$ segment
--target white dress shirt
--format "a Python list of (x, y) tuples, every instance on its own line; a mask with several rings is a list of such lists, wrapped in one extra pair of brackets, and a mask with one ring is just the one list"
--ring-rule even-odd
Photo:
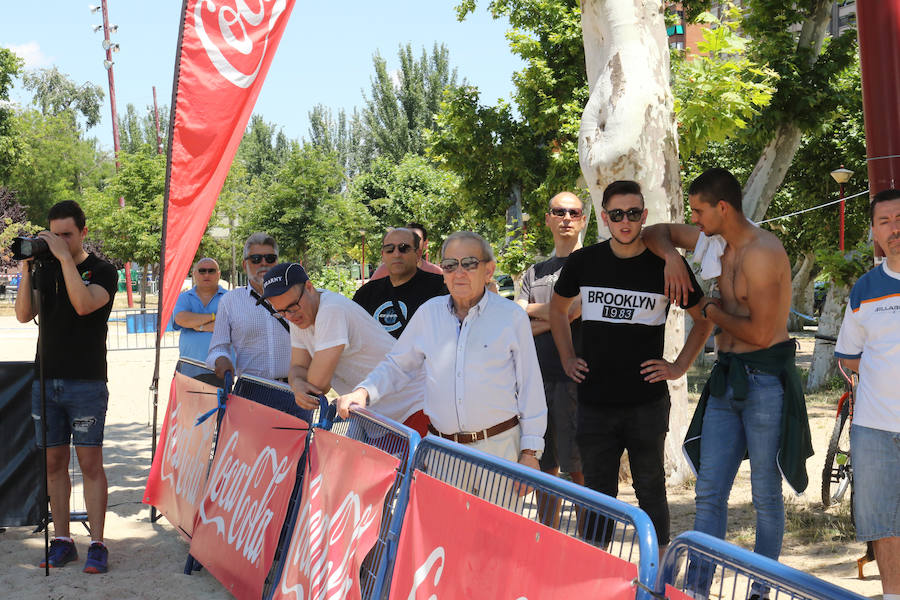
[(435, 428), (446, 434), (481, 431), (518, 416), (521, 429), (521, 449), (543, 450), (547, 415), (546, 401), (528, 316), (516, 303), (486, 291), (481, 300), (471, 308), (462, 323), (455, 316), (451, 296), (441, 296), (428, 300), (415, 313), (393, 349), (359, 386), (366, 389), (375, 410), (379, 399), (405, 386), (409, 378), (420, 374), (423, 366), (426, 378), (424, 410)]
[(233, 348), (234, 358), (235, 377), (246, 374), (273, 380), (287, 378), (290, 369), (291, 355), (290, 335), (278, 320), (272, 316), (265, 307), (256, 304), (257, 300), (250, 294), (250, 286), (237, 288), (221, 296), (206, 363), (209, 368), (214, 369), (217, 357), (230, 357)]

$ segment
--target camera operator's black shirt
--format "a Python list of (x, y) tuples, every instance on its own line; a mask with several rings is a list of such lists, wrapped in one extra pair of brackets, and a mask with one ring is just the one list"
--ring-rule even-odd
[[(114, 266), (90, 253), (87, 258), (75, 267), (85, 285), (97, 284), (106, 289), (110, 297), (108, 303), (87, 315), (79, 316), (71, 303), (59, 263), (51, 262), (39, 268), (43, 271), (37, 275), (41, 290), (44, 338), (42, 339), (46, 361), (44, 372), (45, 378), (96, 380), (107, 380), (106, 344), (107, 324), (117, 287), (118, 275)], [(35, 361), (37, 376), (40, 358), (37, 354)]]
[[(662, 399), (668, 392), (667, 382), (647, 383), (640, 371), (645, 360), (662, 358), (669, 302), (664, 293), (664, 273), (665, 261), (648, 250), (632, 258), (619, 258), (613, 253), (609, 240), (577, 250), (571, 254), (561, 272), (554, 289), (557, 294), (569, 298), (582, 295), (582, 355), (590, 370), (579, 387), (579, 402), (595, 405), (639, 405)], [(696, 305), (702, 297), (701, 289), (686, 263), (694, 291), (689, 294), (685, 309)]]

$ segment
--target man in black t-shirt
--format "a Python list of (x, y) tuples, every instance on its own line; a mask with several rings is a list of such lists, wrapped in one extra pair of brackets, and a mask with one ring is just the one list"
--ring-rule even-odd
[[(669, 301), (665, 295), (664, 261), (646, 249), (639, 233), (647, 215), (639, 184), (632, 181), (616, 181), (604, 189), (602, 218), (610, 231), (611, 239), (571, 253), (555, 285), (550, 310), (551, 330), (566, 374), (579, 384), (577, 440), (584, 465), (586, 486), (613, 497), (617, 496), (619, 463), (624, 450), (628, 451), (633, 483), (639, 505), (652, 519), (660, 546), (669, 542), (669, 514), (665, 490), (664, 449), (670, 405), (666, 380), (681, 378), (701, 350), (713, 327), (700, 313), (700, 288), (695, 281), (685, 306), (695, 323), (678, 358), (673, 363), (662, 359)], [(575, 354), (568, 317), (570, 304), (581, 295), (582, 343), (581, 357)]]
[[(88, 573), (102, 573), (107, 571), (108, 553), (103, 541), (108, 489), (102, 455), (103, 432), (108, 401), (106, 352), (107, 323), (117, 286), (117, 273), (112, 265), (85, 251), (82, 244), (87, 234), (84, 213), (75, 201), (65, 201), (52, 206), (48, 216), (50, 230), (38, 234), (47, 244), (54, 260), (44, 258), (31, 274), (31, 260), (20, 261), (21, 282), (15, 308), (17, 319), (24, 324), (37, 316), (39, 301), (43, 320), (35, 363), (37, 377), (43, 362), (46, 405), (47, 484), (55, 535), (50, 547), (49, 566), (60, 567), (77, 558), (77, 551), (69, 533), (69, 497), (71, 482), (68, 474), (69, 444), (74, 443), (83, 478), (84, 494), (92, 538), (84, 571)], [(40, 381), (35, 380), (32, 389), (32, 405), (38, 446), (42, 446)], [(32, 294), (32, 276), (38, 284)]]
[(417, 250), (421, 242), (419, 237), (412, 230), (404, 228), (389, 229), (382, 241), (382, 260), (388, 271), (388, 277), (371, 280), (359, 288), (352, 299), (360, 305), (379, 322), (384, 329), (395, 338), (399, 338), (413, 314), (424, 302), (436, 296), (449, 294), (443, 276), (427, 272), (417, 267)]

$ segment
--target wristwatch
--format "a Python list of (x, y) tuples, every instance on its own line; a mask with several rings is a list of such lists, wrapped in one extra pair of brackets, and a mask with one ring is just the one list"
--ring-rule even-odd
[(521, 449), (521, 454), (526, 454), (531, 456), (537, 458), (537, 451), (533, 449), (523, 449), (522, 451)]

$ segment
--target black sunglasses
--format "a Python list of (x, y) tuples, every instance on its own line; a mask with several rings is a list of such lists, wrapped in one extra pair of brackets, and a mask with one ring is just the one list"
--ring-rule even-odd
[(215, 268), (198, 268), (197, 270), (199, 274), (213, 274), (215, 273), (219, 270)]
[(550, 208), (550, 214), (557, 217), (564, 217), (568, 214), (571, 218), (575, 219), (580, 218), (583, 214), (583, 209), (567, 208), (555, 208)]
[(446, 273), (453, 273), (460, 266), (467, 271), (473, 271), (478, 268), (479, 263), (484, 262), (480, 259), (473, 257), (465, 257), (461, 259), (445, 259), (440, 262), (441, 269)]
[(382, 246), (382, 252), (386, 254), (390, 254), (394, 252), (395, 248), (402, 254), (406, 254), (413, 250), (413, 246), (407, 243), (403, 243), (395, 244), (389, 243)]
[(276, 254), (251, 254), (246, 257), (246, 260), (250, 260), (251, 264), (260, 264), (264, 258), (267, 264), (273, 264), (277, 261), (278, 257)]
[(643, 209), (635, 208), (631, 208), (627, 210), (619, 209), (605, 210), (606, 213), (611, 221), (617, 223), (622, 221), (627, 216), (629, 222), (638, 222), (641, 220), (643, 213)]

